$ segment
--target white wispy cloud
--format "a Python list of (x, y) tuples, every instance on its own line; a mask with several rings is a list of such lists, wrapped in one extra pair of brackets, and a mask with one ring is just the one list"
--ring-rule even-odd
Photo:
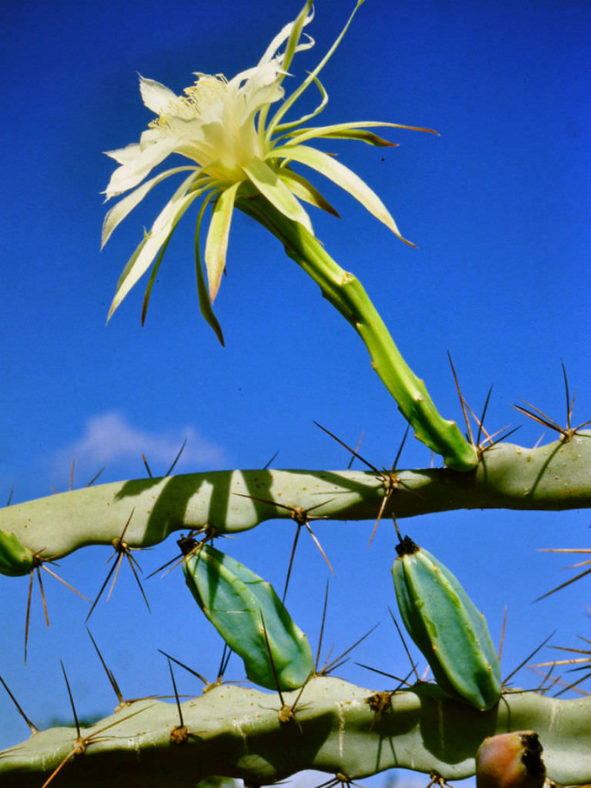
[(121, 412), (109, 411), (87, 419), (81, 438), (57, 451), (53, 458), (53, 467), (63, 475), (64, 469), (74, 459), (78, 468), (110, 467), (131, 460), (141, 463), (142, 453), (147, 458), (154, 475), (164, 473), (171, 464), (185, 439), (186, 443), (177, 470), (181, 464), (186, 470), (189, 465), (191, 470), (205, 467), (218, 466), (224, 461), (224, 451), (222, 447), (202, 437), (192, 424), (181, 428), (157, 432), (146, 430), (131, 424)]

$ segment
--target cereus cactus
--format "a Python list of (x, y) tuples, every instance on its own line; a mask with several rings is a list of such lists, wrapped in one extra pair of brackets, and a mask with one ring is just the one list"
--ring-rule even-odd
[[(586, 421), (574, 428), (566, 374), (567, 424), (563, 428), (533, 406), (517, 410), (559, 434), (558, 439), (530, 449), (487, 435), (480, 418), (475, 439), (462, 394), (468, 434), (440, 415), (423, 382), (409, 367), (360, 281), (333, 260), (315, 232), (306, 205), (337, 214), (331, 204), (297, 168), (300, 164), (348, 192), (399, 239), (406, 242), (388, 209), (372, 188), (337, 158), (313, 146), (316, 141), (351, 140), (385, 148), (395, 145), (373, 132), (378, 127), (434, 133), (429, 129), (383, 121), (356, 121), (310, 126), (328, 103), (319, 75), (341, 42), (363, 0), (358, 0), (350, 17), (328, 52), (291, 93), (285, 92), (297, 56), (315, 44), (305, 32), (313, 20), (312, 0), (307, 0), (298, 15), (276, 35), (255, 65), (231, 77), (196, 72), (197, 80), (180, 95), (151, 78), (140, 77), (141, 98), (154, 117), (137, 142), (107, 153), (117, 164), (106, 189), (106, 198), (122, 197), (105, 215), (102, 244), (155, 187), (177, 175), (183, 178), (122, 270), (108, 314), (108, 321), (145, 273), (150, 271), (142, 309), (142, 324), (162, 260), (182, 216), (197, 202), (195, 261), (200, 311), (223, 345), (223, 332), (213, 309), (227, 261), (231, 221), (237, 209), (269, 231), (363, 340), (374, 368), (416, 437), (443, 460), (445, 467), (382, 470), (366, 462), (369, 469), (234, 469), (153, 477), (101, 484), (0, 508), (0, 575), (6, 584), (29, 575), (25, 636), (26, 659), (32, 586), (37, 575), (45, 605), (41, 570), (58, 560), (97, 544), (114, 547), (113, 563), (87, 618), (126, 557), (145, 598), (132, 551), (157, 546), (179, 531), (181, 553), (165, 564), (185, 576), (185, 598), (169, 602), (205, 616), (243, 665), (229, 669), (225, 655), (213, 682), (167, 653), (173, 698), (154, 695), (126, 701), (95, 640), (88, 632), (119, 703), (115, 713), (86, 726), (79, 718), (64, 663), (62, 669), (75, 725), (36, 729), (3, 677), (0, 682), (31, 731), (31, 737), (0, 753), (1, 788), (93, 788), (108, 785), (143, 788), (193, 788), (198, 781), (217, 776), (242, 779), (248, 788), (277, 783), (304, 769), (319, 769), (331, 777), (323, 786), (345, 785), (389, 769), (407, 768), (430, 776), (430, 786), (475, 775), (478, 788), (534, 788), (582, 785), (591, 781), (591, 699), (586, 693), (572, 698), (573, 681), (552, 697), (553, 679), (546, 675), (534, 690), (511, 686), (500, 670), (500, 649), (490, 636), (488, 624), (464, 588), (462, 560), (452, 572), (438, 559), (407, 537), (376, 553), (355, 554), (355, 571), (366, 561), (375, 575), (392, 573), (387, 600), (367, 595), (367, 610), (387, 609), (396, 597), (406, 631), (429, 665), (421, 674), (405, 641), (411, 669), (406, 676), (379, 670), (379, 685), (357, 686), (336, 675), (352, 649), (320, 666), (326, 597), (315, 655), (308, 636), (293, 620), (284, 599), (278, 597), (263, 566), (255, 572), (233, 556), (231, 538), (272, 520), (295, 521), (296, 531), (287, 576), (289, 580), (300, 529), (307, 528), (326, 559), (310, 520), (338, 522), (346, 546), (352, 522), (410, 518), (436, 512), (485, 509), (562, 510), (591, 507), (591, 432)], [(185, 667), (205, 684), (202, 694), (180, 702), (172, 663)], [(291, 122), (285, 115), (312, 85), (322, 96), (317, 107)], [(184, 164), (151, 175), (172, 154), (181, 155)], [(357, 597), (367, 593), (355, 573), (345, 579)], [(207, 209), (212, 209), (202, 261), (200, 236)], [(288, 605), (298, 623), (308, 593)], [(589, 668), (588, 650), (568, 649), (577, 659)], [(13, 643), (3, 643), (0, 658), (9, 653)], [(338, 613), (349, 624), (348, 609)]]

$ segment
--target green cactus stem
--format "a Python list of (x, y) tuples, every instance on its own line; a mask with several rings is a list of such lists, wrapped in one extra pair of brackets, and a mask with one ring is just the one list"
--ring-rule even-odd
[(477, 451), (462, 435), (456, 423), (441, 416), (430, 397), (423, 381), (417, 377), (404, 360), (381, 318), (361, 284), (354, 275), (340, 267), (327, 253), (318, 239), (300, 224), (288, 219), (266, 200), (244, 198), (237, 203), (243, 211), (261, 223), (283, 243), (286, 253), (308, 273), (320, 287), (323, 295), (356, 330), (368, 348), (373, 367), (396, 402), (400, 410), (414, 430), (417, 438), (443, 457), (447, 466), (459, 471), (470, 471), (478, 464)]
[[(316, 677), (306, 687), (294, 722), (281, 723), (277, 715), (281, 705), (277, 695), (223, 684), (181, 705), (186, 730), (182, 743), (173, 732), (180, 726), (176, 705), (152, 700), (138, 701), (80, 733), (88, 743), (85, 753), (71, 758), (54, 782), (58, 788), (101, 788), (114, 780), (128, 788), (192, 788), (196, 782), (212, 774), (240, 778), (257, 785), (269, 784), (305, 769), (318, 769), (329, 774), (339, 772), (353, 781), (397, 766), (427, 773), (435, 769), (445, 780), (465, 778), (475, 773), (475, 754), (484, 737), (524, 728), (536, 730), (542, 743), (549, 778), (561, 784), (580, 784), (591, 781), (591, 699), (561, 700), (523, 691), (506, 694), (496, 708), (483, 713), (445, 698), (435, 686), (426, 684), (392, 694), (389, 707), (377, 713), (373, 708), (375, 692), (335, 678)], [(0, 782), (4, 788), (37, 788), (71, 751), (77, 735), (74, 728), (55, 728), (35, 734), (17, 746), (0, 753)], [(296, 692), (284, 694), (285, 703), (294, 703)], [(111, 724), (109, 728), (92, 739), (92, 735)]]
[[(0, 509), (0, 532), (10, 533), (11, 552), (0, 561), (1, 574), (27, 574), (30, 563), (21, 561), (15, 543), (34, 554), (42, 551), (41, 558), (56, 559), (90, 544), (110, 545), (121, 533), (130, 518), (125, 538), (129, 546), (146, 547), (159, 543), (174, 531), (207, 528), (223, 534), (248, 530), (269, 519), (289, 518), (293, 512), (272, 502), (304, 512), (316, 506), (313, 513), (334, 520), (368, 520), (376, 517), (384, 495), (384, 479), (371, 472), (290, 470), (239, 470), (209, 472), (109, 483), (42, 498)], [(561, 510), (591, 507), (591, 432), (582, 432), (565, 442), (558, 441), (532, 450), (512, 444), (499, 444), (484, 453), (475, 473), (465, 474), (446, 469), (401, 470), (396, 473), (397, 484), (384, 515), (395, 513), (398, 518), (454, 509), (497, 508), (532, 510)], [(12, 554), (16, 556), (14, 568), (7, 564)]]

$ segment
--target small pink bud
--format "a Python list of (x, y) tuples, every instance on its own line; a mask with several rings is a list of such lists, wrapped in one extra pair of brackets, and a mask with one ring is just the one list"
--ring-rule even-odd
[(546, 770), (541, 755), (543, 748), (535, 731), (518, 731), (485, 738), (481, 744), (476, 755), (476, 772), (477, 788), (542, 788), (545, 780)]

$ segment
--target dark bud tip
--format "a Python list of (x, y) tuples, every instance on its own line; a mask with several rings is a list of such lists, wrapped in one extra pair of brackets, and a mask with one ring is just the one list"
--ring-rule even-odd
[(396, 546), (396, 551), (399, 557), (403, 557), (406, 555), (410, 555), (420, 550), (419, 546), (411, 540), (409, 536), (405, 536)]
[(191, 553), (196, 548), (198, 544), (197, 540), (192, 538), (180, 537), (182, 538), (176, 541), (184, 557)]

